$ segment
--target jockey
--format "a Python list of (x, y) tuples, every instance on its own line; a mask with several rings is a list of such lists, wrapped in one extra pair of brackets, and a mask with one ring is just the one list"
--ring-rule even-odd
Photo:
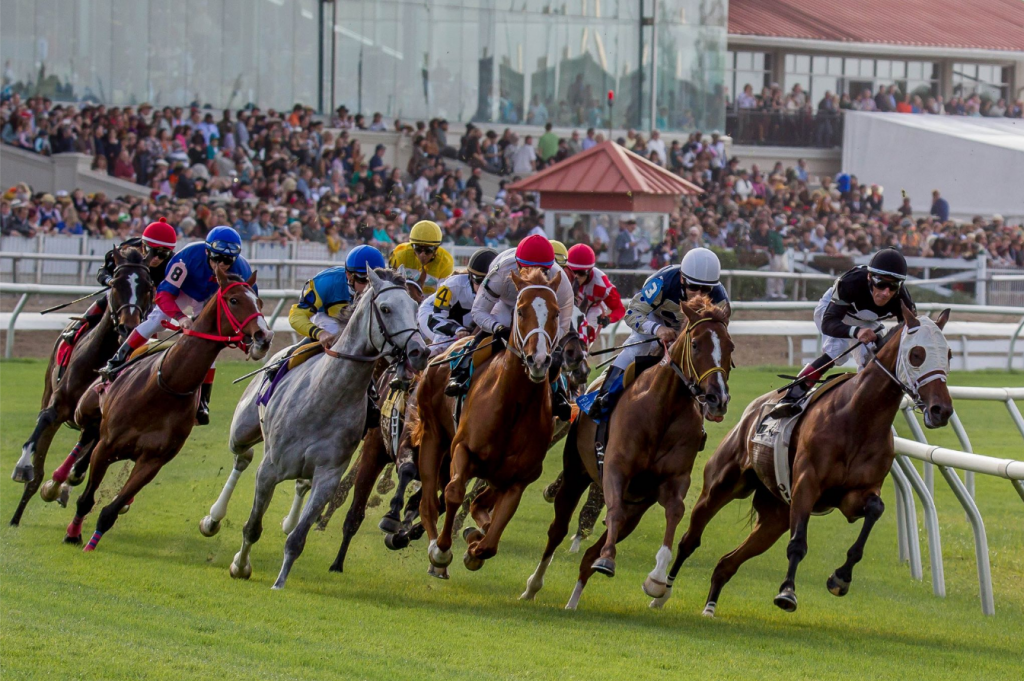
[[(161, 331), (165, 321), (175, 320), (183, 331), (190, 329), (194, 321), (184, 310), (191, 308), (194, 315), (200, 313), (205, 303), (216, 294), (219, 288), (215, 272), (238, 275), (243, 281), (250, 278), (252, 271), (247, 261), (241, 255), (241, 239), (237, 231), (228, 226), (217, 226), (210, 231), (205, 241), (190, 244), (174, 255), (167, 263), (167, 276), (157, 288), (154, 308), (146, 319), (134, 330), (101, 372), (108, 377), (127, 360), (132, 351), (141, 347), (152, 337)], [(211, 364), (200, 390), (200, 399), (196, 415), (197, 425), (207, 425), (209, 421), (209, 403), (216, 369)]]
[[(887, 248), (879, 251), (873, 256), (868, 266), (857, 266), (840, 276), (831, 288), (824, 293), (814, 311), (814, 321), (822, 337), (822, 355), (804, 367), (797, 376), (805, 381), (794, 383), (770, 415), (776, 418), (797, 415), (801, 410), (798, 403), (829, 368), (829, 364), (857, 342), (868, 344), (878, 341), (883, 330), (880, 320), (894, 318), (903, 323), (903, 305), (914, 312), (916, 308), (904, 283), (907, 275), (907, 264), (903, 255), (895, 249)], [(855, 354), (858, 368), (863, 368), (869, 357), (862, 346)]]
[(419, 285), (425, 296), (435, 292), (440, 282), (448, 278), (453, 272), (454, 260), (450, 253), (440, 246), (442, 239), (442, 231), (435, 222), (424, 220), (416, 223), (411, 229), (409, 243), (400, 244), (392, 251), (389, 261), (389, 267), (404, 276), (410, 281)]
[(441, 353), (457, 340), (471, 334), (475, 325), (470, 314), (477, 292), (493, 261), (498, 255), (495, 250), (484, 248), (476, 251), (470, 258), (466, 272), (454, 274), (446, 279), (435, 293), (424, 299), (420, 305), (418, 316), (419, 325), (425, 336), (433, 339), (431, 354), (433, 356)]
[(619, 293), (606, 274), (596, 267), (596, 255), (592, 248), (585, 244), (576, 244), (568, 250), (566, 269), (572, 274), (577, 285), (576, 301), (579, 307), (586, 310), (588, 344), (595, 341), (601, 327), (621, 320), (626, 314)]
[[(103, 265), (97, 273), (97, 281), (102, 286), (107, 287), (116, 267), (114, 259), (115, 251), (134, 248), (143, 250), (144, 262), (149, 268), (151, 280), (155, 286), (163, 280), (165, 275), (166, 263), (173, 253), (176, 245), (176, 233), (174, 227), (167, 223), (166, 218), (161, 217), (158, 221), (148, 224), (141, 237), (133, 237), (123, 242), (106, 253)], [(104, 296), (93, 302), (83, 317), (62, 334), (62, 338), (69, 343), (73, 342), (82, 327), (93, 327), (107, 310), (108, 299)]]
[(350, 250), (344, 267), (334, 267), (321, 271), (304, 285), (298, 302), (291, 307), (288, 319), (291, 326), (298, 334), (319, 342), (326, 348), (331, 347), (345, 326), (339, 315), (368, 284), (367, 268), (385, 268), (384, 257), (378, 249), (368, 245), (360, 245)]
[[(680, 265), (667, 266), (647, 279), (642, 288), (630, 301), (625, 314), (626, 324), (633, 330), (624, 345), (629, 346), (621, 351), (609, 369), (594, 404), (598, 414), (609, 414), (622, 387), (622, 377), (625, 371), (638, 356), (652, 354), (657, 348), (658, 341), (670, 345), (686, 325), (686, 318), (680, 310), (680, 305), (692, 295), (704, 294), (715, 304), (725, 303), (728, 307), (728, 294), (719, 282), (720, 262), (714, 252), (705, 248), (695, 248), (687, 252)], [(609, 418), (598, 425), (598, 447), (605, 441)]]
[(556, 240), (549, 240), (553, 248), (555, 256), (555, 263), (560, 267), (565, 269), (568, 257), (568, 251), (564, 243)]
[[(467, 387), (471, 371), (473, 353), (484, 337), (493, 336), (507, 343), (512, 333), (511, 325), (518, 292), (511, 276), (525, 268), (540, 267), (547, 271), (547, 277), (549, 281), (563, 271), (554, 261), (554, 251), (549, 241), (540, 235), (531, 235), (522, 241), (514, 251), (510, 249), (498, 255), (493, 261), (476, 295), (471, 312), (472, 319), (480, 329), (471, 342), (465, 347), (458, 364), (452, 371), (450, 381), (445, 389), (445, 394), (451, 396), (461, 396)], [(559, 308), (559, 320), (557, 338), (552, 340), (556, 344), (570, 330), (574, 303), (571, 284), (568, 276), (562, 275), (556, 295)], [(566, 397), (556, 389), (552, 406), (557, 417), (568, 420), (570, 409)]]

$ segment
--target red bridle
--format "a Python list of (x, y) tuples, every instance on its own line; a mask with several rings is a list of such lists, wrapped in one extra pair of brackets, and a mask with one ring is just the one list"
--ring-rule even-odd
[[(216, 298), (217, 304), (217, 334), (211, 334), (188, 329), (182, 330), (183, 335), (190, 336), (212, 341), (225, 343), (228, 347), (239, 347), (244, 351), (248, 350), (242, 331), (249, 322), (262, 315), (259, 309), (241, 321), (234, 316), (226, 300), (227, 293), (236, 286), (250, 287), (244, 282), (232, 282), (228, 286), (218, 290)], [(224, 334), (222, 319), (226, 318), (232, 332), (229, 336)], [(176, 325), (164, 322), (165, 327), (172, 330), (178, 330), (181, 328)]]

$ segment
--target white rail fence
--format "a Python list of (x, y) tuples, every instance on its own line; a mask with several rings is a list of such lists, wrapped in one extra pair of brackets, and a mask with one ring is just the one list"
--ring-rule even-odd
[[(949, 421), (963, 449), (955, 450), (930, 445), (909, 401), (905, 400), (901, 409), (915, 439), (895, 438), (896, 458), (891, 473), (895, 486), (899, 560), (909, 563), (912, 579), (923, 580), (923, 572), (914, 493), (920, 499), (925, 517), (924, 523), (927, 536), (933, 591), (936, 596), (945, 597), (945, 588), (940, 529), (934, 499), (934, 467), (938, 469), (964, 510), (971, 525), (974, 536), (981, 608), (985, 615), (994, 615), (994, 599), (986, 531), (983, 520), (974, 498), (974, 474), (992, 475), (1009, 480), (1020, 497), (1024, 501), (1024, 461), (997, 458), (975, 454), (964, 426), (955, 412)], [(1019, 432), (1024, 439), (1024, 420), (1014, 400), (1024, 400), (1024, 388), (986, 388), (950, 386), (948, 391), (954, 400), (977, 400), (1002, 402)], [(924, 474), (923, 478), (910, 459), (924, 461)], [(961, 481), (955, 469), (965, 470), (965, 481)]]

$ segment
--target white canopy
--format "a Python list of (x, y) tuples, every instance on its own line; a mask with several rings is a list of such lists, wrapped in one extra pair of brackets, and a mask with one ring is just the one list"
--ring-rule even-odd
[(900, 190), (904, 189), (911, 198), (914, 211), (926, 213), (930, 210), (933, 190), (938, 189), (949, 204), (951, 216), (966, 219), (976, 215), (989, 216), (998, 212), (1011, 223), (1024, 217), (1024, 119), (848, 112), (845, 117), (842, 163), (843, 171), (855, 175), (861, 183), (878, 184), (884, 187), (885, 209), (894, 210), (901, 204)]

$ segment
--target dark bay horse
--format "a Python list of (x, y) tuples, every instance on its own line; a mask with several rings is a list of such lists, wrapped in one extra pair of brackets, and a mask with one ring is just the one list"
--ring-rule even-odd
[(895, 456), (891, 425), (906, 391), (923, 411), (927, 428), (944, 427), (954, 410), (946, 385), (950, 352), (941, 330), (949, 318), (949, 309), (942, 312), (935, 322), (926, 317), (917, 318), (904, 306), (905, 325), (898, 326), (877, 355), (859, 374), (828, 392), (810, 406), (793, 432), (789, 451), (792, 485), (789, 505), (763, 482), (753, 468), (751, 442), (763, 404), (778, 396), (773, 392), (758, 398), (748, 406), (737, 426), (727, 435), (704, 467), (704, 485), (668, 576), (668, 591), (650, 605), (660, 608), (670, 596), (672, 586), (684, 561), (697, 549), (707, 524), (728, 502), (753, 495), (752, 505), (757, 517), (752, 532), (742, 544), (717, 562), (703, 615), (714, 616), (721, 590), (744, 562), (768, 550), (789, 529), (788, 571), (774, 603), (790, 613), (797, 608), (795, 581), (797, 568), (807, 551), (808, 517), (838, 508), (851, 523), (862, 517), (864, 524), (843, 565), (828, 578), (827, 587), (836, 597), (848, 594), (853, 568), (861, 559), (868, 536), (885, 509), (879, 493)]
[(727, 410), (729, 395), (727, 386), (733, 345), (727, 329), (728, 313), (700, 296), (680, 305), (688, 325), (669, 348), (662, 362), (639, 375), (624, 391), (610, 417), (609, 439), (602, 477), (597, 468), (594, 445), (597, 423), (585, 414), (580, 414), (570, 430), (563, 455), (564, 478), (555, 498), (555, 517), (548, 531), (548, 541), (538, 566), (521, 598), (531, 600), (542, 587), (544, 575), (554, 553), (567, 534), (572, 515), (582, 495), (594, 481), (601, 481), (607, 505), (606, 532), (585, 552), (580, 565), (578, 581), (566, 608), (575, 609), (585, 586), (595, 571), (614, 577), (616, 544), (630, 535), (646, 511), (657, 502), (665, 509), (666, 524), (663, 542), (656, 555), (656, 565), (642, 586), (650, 596), (664, 590), (675, 531), (683, 516), (693, 463), (704, 442), (703, 419), (721, 421)]
[[(12, 526), (18, 525), (28, 502), (42, 484), (42, 472), (51, 442), (61, 425), (72, 420), (77, 402), (96, 378), (96, 372), (114, 353), (127, 336), (145, 317), (151, 309), (155, 287), (141, 252), (136, 249), (114, 249), (115, 267), (107, 295), (107, 310), (95, 327), (86, 329), (71, 347), (63, 374), (57, 357), (63, 341), (59, 338), (54, 345), (46, 371), (42, 406), (34, 431), (23, 446), (22, 453), (12, 477), (15, 481), (26, 483), (22, 498), (10, 522)], [(70, 476), (71, 467), (84, 452), (75, 450), (55, 474), (56, 485), (46, 487), (54, 493), (44, 496), (48, 502), (58, 497), (60, 485)]]
[(220, 351), (231, 344), (247, 348), (248, 357), (259, 360), (268, 352), (273, 336), (260, 311), (262, 304), (253, 289), (255, 273), (245, 283), (239, 277), (224, 275), (217, 269), (218, 291), (205, 306), (191, 328), (167, 351), (146, 356), (126, 367), (113, 382), (87, 391), (77, 407), (76, 421), (99, 436), (92, 453), (88, 482), (77, 502), (77, 512), (67, 531), (64, 542), (80, 544), (83, 520), (95, 504), (95, 494), (109, 466), (119, 460), (131, 460), (135, 462), (129, 478), (119, 493), (100, 513), (96, 531), (84, 550), (93, 551), (104, 533), (113, 526), (119, 512), (181, 449), (195, 424), (195, 412), (200, 385)]
[[(453, 526), (458, 509), (465, 499), (467, 482), (474, 477), (484, 480), (488, 487), (472, 501), (471, 514), (481, 529), (469, 528), (463, 535), (469, 545), (463, 560), (467, 568), (475, 571), (496, 554), (501, 535), (517, 509), (525, 488), (539, 478), (553, 428), (549, 375), (558, 329), (559, 310), (555, 295), (562, 273), (549, 282), (541, 268), (526, 268), (521, 276), (511, 275), (518, 291), (511, 328), (512, 335), (505, 351), (491, 356), (476, 369), (457, 428), (453, 416), (454, 399), (442, 394), (450, 372), (446, 361), (427, 369), (418, 387), (419, 427), (412, 440), (419, 445), (419, 470), (422, 481), (421, 518), (429, 540), (428, 555), (433, 575), (447, 579), (447, 567), (452, 560)], [(439, 515), (439, 482), (444, 476), (443, 465), (450, 459), (450, 479), (444, 489), (445, 521), (440, 534), (436, 526)]]

